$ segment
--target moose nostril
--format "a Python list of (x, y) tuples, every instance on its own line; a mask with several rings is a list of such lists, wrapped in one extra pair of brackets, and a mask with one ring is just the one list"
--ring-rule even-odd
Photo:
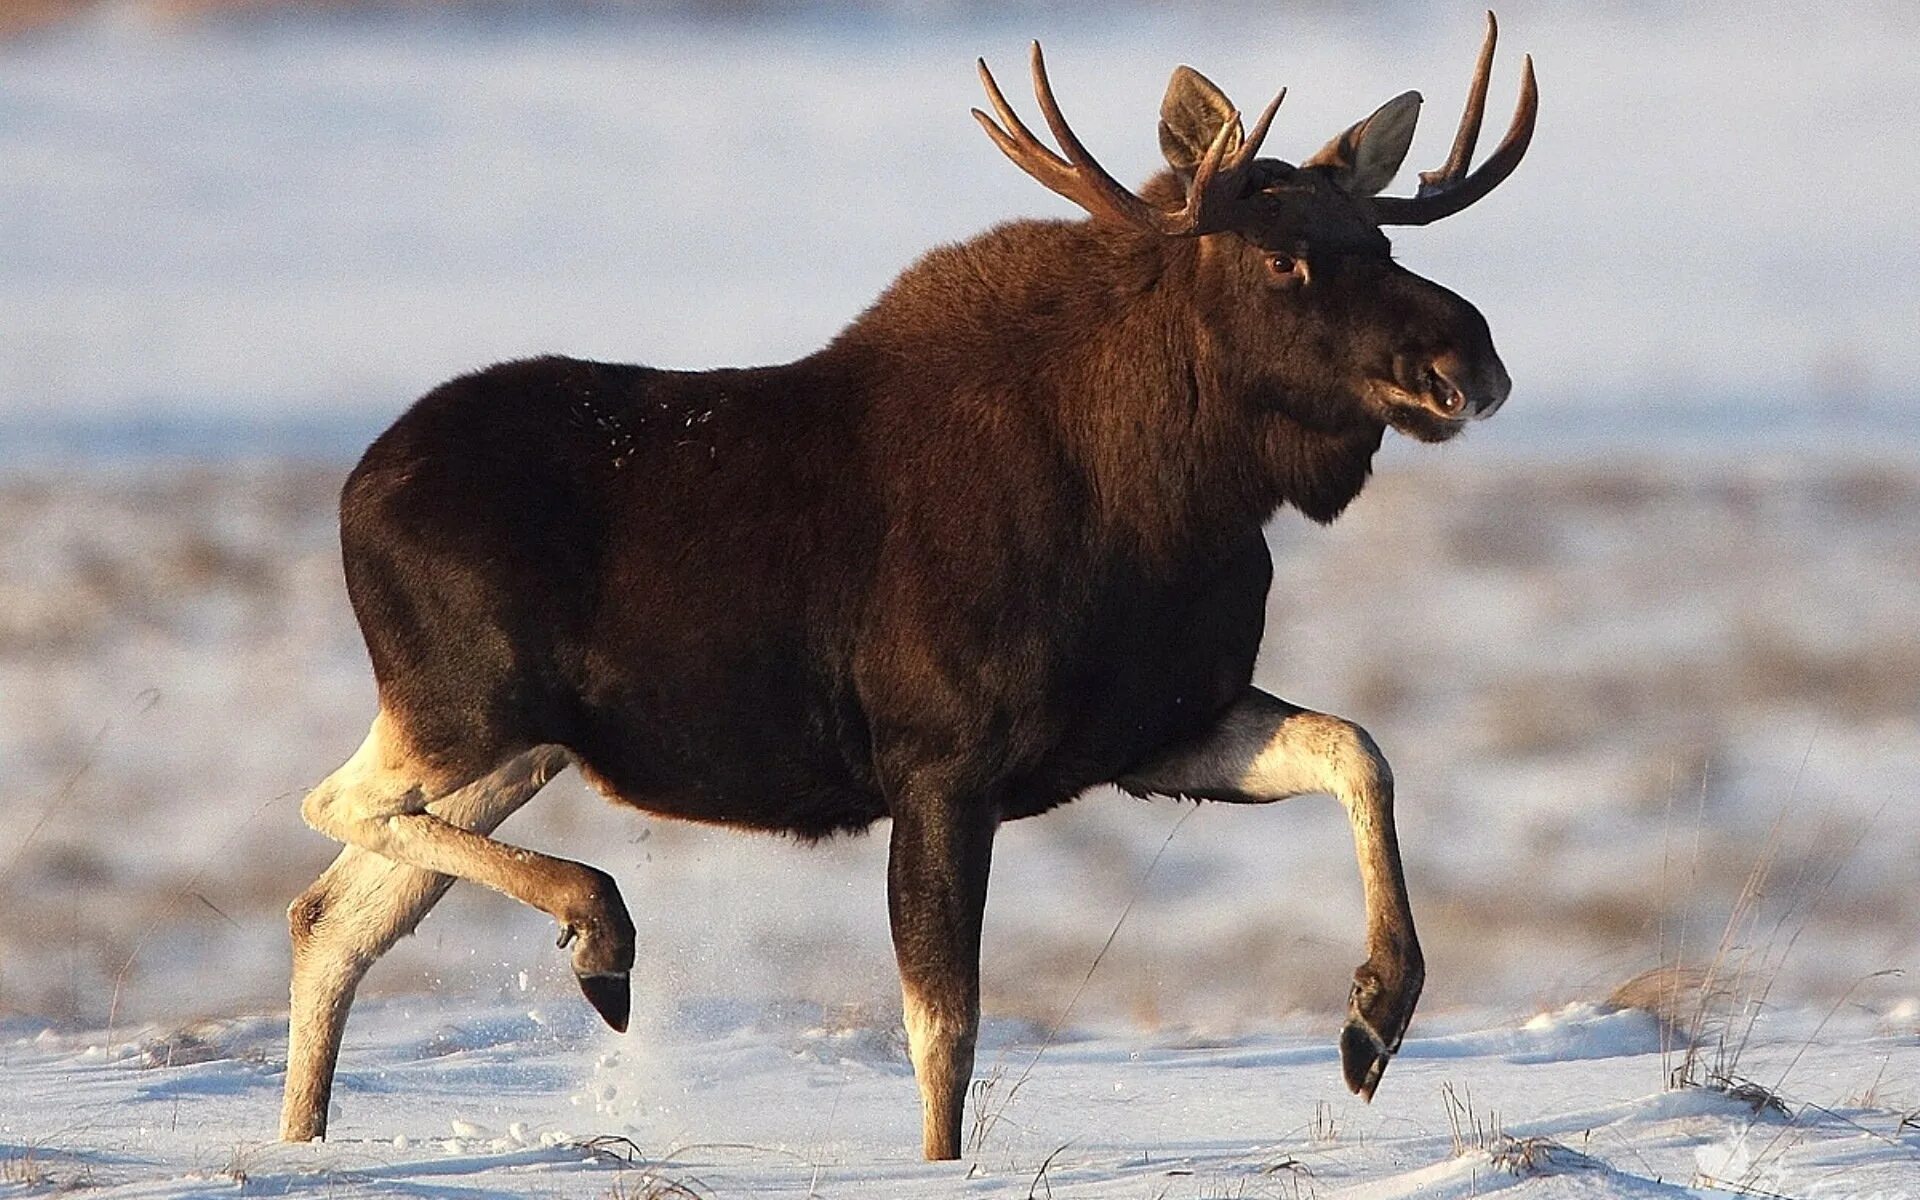
[(1423, 372), (1423, 389), (1438, 407), (1447, 414), (1458, 413), (1465, 405), (1465, 396), (1437, 365), (1429, 364)]

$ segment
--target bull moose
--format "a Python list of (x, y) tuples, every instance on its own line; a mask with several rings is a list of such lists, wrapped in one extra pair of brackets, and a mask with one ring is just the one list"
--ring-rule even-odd
[(1425, 975), (1396, 845), (1389, 764), (1365, 729), (1251, 687), (1273, 568), (1261, 528), (1283, 506), (1325, 524), (1360, 493), (1386, 429), (1438, 443), (1499, 409), (1511, 387), (1482, 315), (1464, 299), (1394, 263), (1383, 227), (1432, 223), (1477, 201), (1513, 172), (1534, 132), (1537, 92), (1529, 59), (1512, 123), (1494, 154), (1470, 172), (1496, 41), (1492, 14), (1451, 155), (1407, 197), (1381, 196), (1409, 149), (1421, 96), (1402, 93), (1298, 165), (1256, 156), (1285, 92), (1247, 130), (1223, 92), (1188, 66), (1173, 72), (1157, 133), (1168, 168), (1133, 193), (1103, 171), (1065, 122), (1034, 44), (1033, 88), (1058, 154), (1028, 131), (981, 62), (992, 115), (973, 113), (1005, 156), (1092, 219), (1015, 221), (922, 257), (826, 347), (787, 366), (686, 372), (549, 357), (501, 364), (438, 386), (375, 441), (344, 483), (340, 524), (346, 584), (377, 678), (379, 709), (361, 748), (305, 798), (304, 819), (346, 848), (291, 906), (291, 1019), (282, 1137), (323, 1137), (343, 1024), (363, 974), (460, 878), (483, 883), (554, 917), (585, 996), (615, 1030), (627, 1025), (636, 932), (612, 877), (596, 868), (506, 845), (490, 833), (568, 764), (609, 797), (653, 814), (818, 839), (890, 821), (887, 896), (928, 1159), (957, 1158), (978, 1022), (978, 966), (991, 851), (999, 824), (1040, 814), (1104, 783), (1138, 794), (1249, 804), (1331, 792), (1348, 811), (1365, 895), (1367, 960), (1355, 972), (1339, 1049), (1346, 1086), (1370, 1100), (1409, 1023)]

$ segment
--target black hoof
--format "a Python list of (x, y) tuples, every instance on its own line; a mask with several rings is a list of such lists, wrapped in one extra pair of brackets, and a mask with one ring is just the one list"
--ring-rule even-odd
[(576, 975), (583, 993), (589, 1002), (613, 1030), (624, 1033), (628, 1026), (631, 998), (630, 974), (623, 972), (615, 974), (602, 973)]
[(1391, 1056), (1371, 1029), (1356, 1021), (1349, 1021), (1341, 1034), (1340, 1049), (1344, 1079), (1348, 1089), (1370, 1103)]

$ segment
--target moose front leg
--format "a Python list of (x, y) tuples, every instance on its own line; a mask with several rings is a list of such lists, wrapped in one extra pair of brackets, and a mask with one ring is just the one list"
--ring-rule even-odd
[(1349, 815), (1365, 898), (1368, 960), (1356, 970), (1340, 1045), (1344, 1078), (1350, 1090), (1370, 1101), (1392, 1054), (1398, 1050), (1424, 983), (1424, 966), (1406, 890), (1393, 821), (1393, 778), (1388, 763), (1367, 731), (1348, 720), (1298, 707), (1250, 687), (1203, 739), (1172, 752), (1118, 781), (1126, 790), (1241, 803), (1268, 803), (1307, 793), (1330, 793), (1342, 802)]
[(972, 1073), (979, 1017), (979, 962), (981, 933), (996, 817), (985, 805), (973, 810), (950, 798), (925, 799), (910, 794), (896, 804), (890, 846), (888, 894), (892, 934), (902, 985), (904, 1018), (911, 1057), (922, 1100), (924, 1156), (929, 1160), (951, 1160), (960, 1157), (963, 1108)]

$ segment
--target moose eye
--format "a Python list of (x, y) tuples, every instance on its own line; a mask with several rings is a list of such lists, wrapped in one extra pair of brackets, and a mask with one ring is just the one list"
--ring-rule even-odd
[(1265, 259), (1269, 280), (1277, 284), (1304, 284), (1308, 279), (1308, 271), (1306, 263), (1295, 255), (1282, 252), (1270, 252)]

